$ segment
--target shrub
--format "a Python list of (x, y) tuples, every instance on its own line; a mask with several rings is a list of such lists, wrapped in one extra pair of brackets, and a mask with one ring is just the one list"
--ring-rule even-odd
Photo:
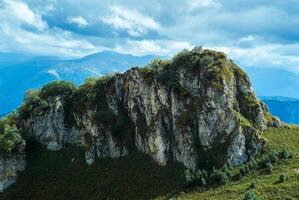
[(278, 158), (281, 159), (287, 159), (292, 158), (292, 154), (285, 148), (281, 150), (278, 154)]
[(266, 164), (266, 170), (268, 173), (272, 173), (274, 167), (273, 166), (271, 162), (267, 163)]
[(34, 114), (38, 115), (44, 111), (49, 107), (48, 103), (39, 96), (40, 92), (39, 90), (28, 90), (25, 95), (24, 102), (18, 110), (19, 115), (21, 119), (27, 118), (31, 115)]
[(61, 95), (70, 95), (74, 92), (76, 88), (74, 84), (70, 82), (64, 81), (56, 81), (49, 83), (44, 86), (41, 90), (40, 93), (40, 97), (44, 99), (47, 99), (45, 98)]
[(259, 167), (262, 168), (266, 168), (268, 163), (271, 163), (271, 161), (268, 154), (267, 154), (263, 156), (258, 162)]
[(4, 121), (2, 119), (0, 122), (0, 152), (11, 152), (16, 146), (18, 144), (21, 142), (22, 138), (16, 126), (14, 125), (10, 125)]
[(250, 171), (251, 170), (255, 170), (257, 167), (257, 163), (255, 159), (252, 159), (248, 165)]
[(276, 163), (278, 159), (276, 152), (272, 151), (268, 154), (269, 159), (272, 164)]
[(222, 169), (222, 171), (226, 174), (229, 179), (231, 178), (231, 170), (227, 165), (226, 163)]
[(254, 188), (252, 189), (256, 188), (256, 183), (257, 182), (253, 181), (250, 186), (250, 188)]
[(244, 200), (259, 200), (259, 199), (254, 192), (250, 191), (246, 192), (246, 193), (244, 197)]
[(235, 180), (241, 180), (242, 176), (240, 172), (239, 172), (234, 176)]
[(246, 165), (242, 165), (239, 170), (241, 176), (244, 176), (250, 172), (249, 167)]
[(185, 171), (185, 175), (186, 187), (189, 188), (195, 185), (195, 177), (193, 173), (188, 169), (186, 170)]
[(207, 173), (205, 170), (201, 171), (202, 170), (198, 170), (195, 175), (196, 181), (195, 179), (195, 184), (201, 186), (205, 186), (207, 183), (208, 174)]
[(225, 184), (229, 182), (229, 179), (225, 172), (224, 172), (220, 170), (216, 170), (211, 174), (210, 179), (211, 185), (221, 185)]
[(287, 178), (287, 174), (284, 173), (279, 175), (279, 180), (278, 181), (279, 183), (283, 183), (283, 182), (287, 181), (288, 177)]

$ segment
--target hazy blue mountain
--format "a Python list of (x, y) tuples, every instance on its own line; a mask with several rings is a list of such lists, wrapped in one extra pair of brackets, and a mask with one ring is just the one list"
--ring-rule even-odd
[(295, 98), (299, 99), (299, 75), (295, 73), (290, 72), (286, 70), (271, 68), (244, 68), (244, 69), (248, 74), (253, 84), (253, 87), (258, 95), (261, 96), (281, 96), (286, 97)]
[(247, 72), (253, 84), (253, 88), (254, 88), (257, 94), (268, 106), (272, 114), (279, 117), (283, 121), (288, 123), (292, 123), (299, 124), (299, 75), (295, 73), (290, 72), (286, 70), (270, 68), (245, 68), (244, 70)]
[(0, 52), (0, 70), (2, 66), (6, 65), (10, 65), (23, 62), (32, 58), (32, 56), (28, 55), (21, 54), (15, 53), (10, 53)]
[(264, 101), (267, 100), (282, 101), (287, 101), (291, 102), (294, 101), (298, 101), (299, 99), (295, 98), (286, 97), (278, 96), (259, 96), (260, 99)]
[(150, 62), (156, 56), (147, 56), (139, 57), (126, 54), (121, 54), (109, 51), (105, 51), (84, 57), (80, 59), (64, 60), (53, 57), (32, 57), (24, 55), (14, 54), (0, 53), (0, 116), (5, 114), (16, 108), (22, 101), (26, 90), (39, 88), (46, 83), (55, 80), (69, 80), (74, 82), (77, 84), (81, 84), (87, 77), (94, 76), (99, 76), (109, 72), (120, 71), (120, 72), (124, 71), (132, 66), (137, 65), (141, 66)]
[(293, 100), (289, 101), (283, 100), (282, 101), (269, 98), (265, 99), (262, 99), (267, 105), (269, 108), (270, 112), (274, 115), (279, 117), (282, 121), (293, 124), (299, 124), (299, 100)]
[(92, 76), (98, 76), (113, 72), (122, 72), (128, 69), (133, 66), (142, 66), (148, 63), (156, 57), (151, 55), (141, 57), (129, 55), (130, 54), (120, 54), (115, 52), (109, 51), (104, 51), (99, 53), (89, 55), (80, 59), (64, 61), (52, 67), (48, 68), (48, 72), (57, 79), (74, 81), (77, 84), (81, 84), (87, 77)]

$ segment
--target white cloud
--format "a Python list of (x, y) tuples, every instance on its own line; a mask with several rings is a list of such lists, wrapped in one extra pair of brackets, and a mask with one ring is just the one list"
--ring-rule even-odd
[(76, 17), (70, 17), (68, 18), (68, 22), (77, 24), (78, 26), (83, 27), (88, 25), (88, 23), (85, 18), (84, 18), (80, 16)]
[(255, 40), (256, 39), (255, 36), (251, 35), (248, 35), (239, 39), (239, 42), (250, 42)]
[(13, 27), (5, 27), (0, 30), (0, 38), (7, 38), (2, 42), (5, 43), (6, 51), (14, 51), (16, 50), (24, 52), (30, 52), (34, 54), (42, 55), (63, 56), (67, 57), (71, 56), (75, 56), (79, 57), (88, 54), (97, 52), (103, 49), (96, 46), (85, 40), (79, 39), (74, 39), (70, 33), (65, 31), (57, 30), (51, 32), (43, 33), (33, 33), (19, 28)]
[(139, 56), (152, 54), (156, 55), (167, 56), (171, 56), (180, 51), (183, 49), (188, 49), (192, 48), (192, 44), (191, 46), (188, 42), (183, 42), (168, 40), (143, 40), (139, 41), (133, 40), (128, 40), (123, 44), (119, 44), (112, 50), (114, 50), (121, 53), (129, 53), (133, 55), (137, 55)]
[(221, 7), (221, 6), (220, 2), (219, 2), (215, 0), (190, 0), (192, 1), (188, 1), (188, 5), (190, 10), (193, 10), (199, 8), (203, 8), (212, 7), (216, 8)]
[[(90, 43), (89, 41), (78, 37), (72, 33), (56, 28), (50, 28), (45, 21), (42, 20), (42, 16), (37, 12), (31, 10), (27, 4), (21, 1), (9, 0), (5, 0), (2, 5), (2, 8), (0, 2), (0, 29), (1, 47), (0, 51), (22, 52), (31, 53), (39, 55), (66, 56), (64, 57), (84, 56), (84, 55), (97, 52), (103, 49)], [(42, 11), (43, 15), (47, 13), (46, 10), (53, 11), (54, 7), (52, 6)], [(77, 22), (85, 25), (85, 21), (78, 18)], [(24, 25), (31, 27), (30, 29), (24, 28)], [(35, 30), (31, 29), (35, 27)]]
[[(241, 66), (246, 67), (263, 67), (280, 68), (289, 70), (299, 73), (299, 59), (298, 55), (283, 55), (281, 51), (285, 50), (290, 45), (272, 44), (263, 44), (265, 45), (260, 45), (250, 48), (242, 48), (234, 46), (211, 46), (206, 48), (214, 49), (218, 51), (222, 51), (228, 54), (230, 58), (238, 62)], [(299, 43), (296, 47), (299, 48)], [(291, 45), (292, 49), (294, 45)]]
[(139, 12), (136, 10), (130, 10), (123, 7), (117, 6), (112, 6), (110, 7), (111, 15), (107, 17), (102, 17), (101, 20), (105, 23), (113, 26), (114, 28), (119, 29), (125, 30), (132, 36), (136, 37), (141, 36), (145, 34), (150, 30), (155, 30), (157, 31), (161, 29), (160, 24), (150, 17), (143, 15)]
[(39, 14), (30, 9), (27, 4), (24, 3), (20, 1), (10, 0), (4, 0), (4, 7), (2, 11), (2, 14), (7, 15), (6, 17), (14, 18), (14, 20), (16, 20), (21, 23), (37, 28), (39, 31), (43, 30), (47, 27), (47, 23), (44, 22)]

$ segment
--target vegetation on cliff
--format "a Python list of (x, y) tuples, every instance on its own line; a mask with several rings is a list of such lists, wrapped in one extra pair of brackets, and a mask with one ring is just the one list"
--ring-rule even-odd
[(22, 140), (22, 137), (18, 129), (15, 124), (10, 124), (8, 119), (6, 118), (2, 119), (0, 119), (0, 153), (11, 153)]

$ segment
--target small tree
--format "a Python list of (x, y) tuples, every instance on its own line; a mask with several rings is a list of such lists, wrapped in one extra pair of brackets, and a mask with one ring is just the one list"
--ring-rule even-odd
[(280, 174), (279, 178), (279, 182), (282, 183), (286, 181), (287, 181), (288, 178), (286, 174), (284, 173), (282, 174)]
[(271, 162), (267, 163), (266, 164), (266, 170), (268, 173), (272, 173), (272, 172), (274, 168)]
[(241, 176), (245, 176), (247, 174), (247, 170), (245, 165), (242, 165), (239, 170), (239, 172)]
[(225, 172), (224, 172), (220, 170), (217, 170), (213, 171), (210, 177), (211, 184), (214, 185), (221, 185), (225, 184), (229, 182), (229, 179)]
[(254, 192), (250, 191), (246, 192), (246, 193), (244, 197), (244, 200), (259, 200), (259, 199)]
[(285, 148), (281, 150), (278, 154), (279, 159), (287, 159), (292, 158), (292, 154)]
[(256, 188), (256, 183), (257, 182), (253, 181), (250, 186), (250, 188), (254, 188), (252, 189)]
[(223, 172), (226, 173), (227, 176), (230, 180), (231, 176), (231, 171), (229, 167), (228, 168), (227, 164), (225, 164), (222, 169)]
[(276, 152), (272, 151), (271, 151), (268, 156), (269, 156), (269, 159), (272, 164), (276, 163), (278, 159)]
[(50, 83), (49, 83), (44, 86), (43, 87), (40, 92), (39, 96), (43, 99), (47, 99), (45, 98), (61, 95), (70, 95), (75, 91), (76, 87), (72, 82), (62, 81), (55, 81)]
[(185, 175), (186, 187), (190, 188), (190, 187), (194, 186), (195, 182), (195, 177), (193, 173), (188, 169), (186, 170), (185, 171)]
[(5, 152), (10, 152), (15, 148), (17, 144), (21, 142), (22, 138), (16, 126), (14, 125), (9, 125), (2, 121), (0, 127), (0, 151)]
[(255, 159), (253, 158), (250, 162), (248, 166), (250, 170), (255, 170), (257, 167), (257, 163)]

